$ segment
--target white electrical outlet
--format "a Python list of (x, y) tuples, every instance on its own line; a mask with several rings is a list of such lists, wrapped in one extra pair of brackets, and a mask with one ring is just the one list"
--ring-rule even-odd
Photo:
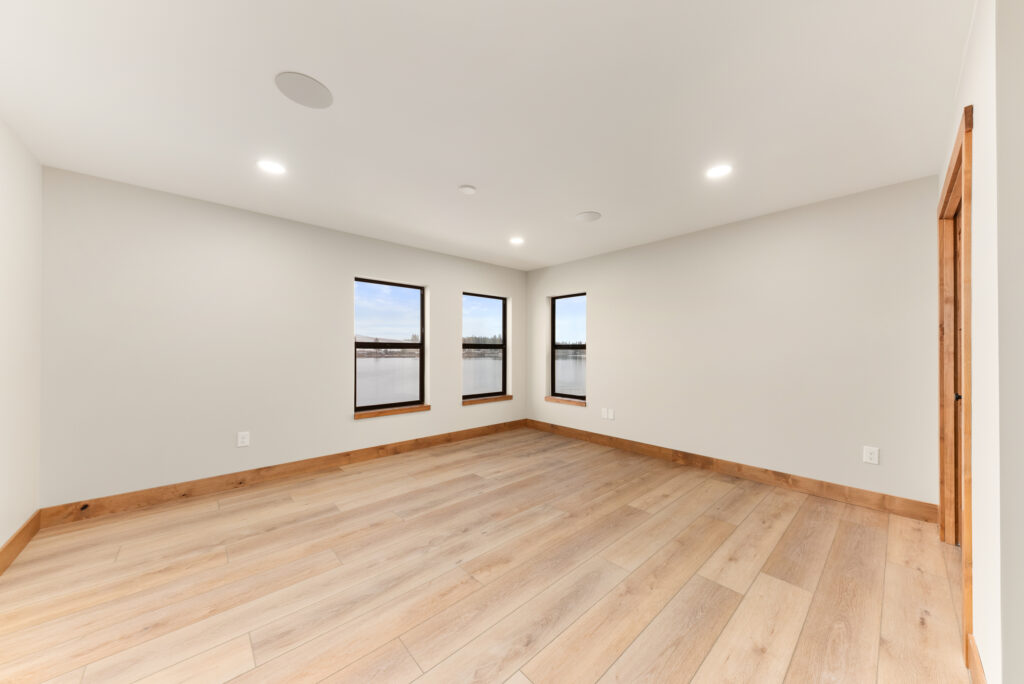
[(608, 409), (606, 408), (602, 408), (601, 411), (601, 418), (604, 419), (608, 419)]
[(250, 434), (247, 430), (243, 432), (238, 432), (236, 446), (239, 447), (246, 447), (250, 445)]
[(609, 408), (607, 411), (609, 420), (613, 420), (615, 419), (614, 414), (614, 409)]
[(879, 447), (864, 446), (862, 458), (863, 462), (868, 464), (879, 465)]

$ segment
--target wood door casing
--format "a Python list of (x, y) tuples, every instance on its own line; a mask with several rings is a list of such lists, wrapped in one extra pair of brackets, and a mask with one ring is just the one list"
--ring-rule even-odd
[(971, 169), (973, 107), (965, 107), (938, 204), (939, 280), (939, 348), (940, 536), (944, 542), (960, 545), (962, 562), (963, 644), (965, 663), (968, 656), (973, 630), (973, 590), (971, 444), (971, 237), (972, 174)]

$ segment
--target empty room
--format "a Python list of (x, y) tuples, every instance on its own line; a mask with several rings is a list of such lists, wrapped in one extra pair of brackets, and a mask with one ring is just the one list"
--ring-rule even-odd
[(0, 0), (0, 683), (329, 682), (477, 684), (748, 683), (1024, 683), (1024, 2), (1020, 0), (565, 0)]

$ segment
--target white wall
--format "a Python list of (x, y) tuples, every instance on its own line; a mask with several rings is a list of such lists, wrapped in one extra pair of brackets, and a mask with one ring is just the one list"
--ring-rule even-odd
[[(1024, 196), (1021, 191), (1024, 186), (1024, 36), (1024, 4), (1020, 0), (1002, 1), (997, 6), (996, 68), (999, 133), (998, 176), (1001, 190), (998, 194), (999, 240), (998, 260), (1000, 404), (1000, 515), (1002, 576), (1010, 580), (1002, 584), (1002, 611), (1003, 643), (1018, 647), (1004, 649), (1002, 677), (1005, 682), (1024, 682), (1024, 654), (1020, 647), (1024, 642), (1024, 570), (1024, 503), (1021, 493), (1024, 488), (1024, 272)], [(976, 519), (974, 529), (977, 538), (979, 524)], [(980, 493), (987, 496), (987, 489)]]
[(40, 165), (5, 124), (0, 121), (0, 544), (6, 541), (37, 510), (40, 439), (41, 247), (42, 240), (40, 214), (41, 172)]
[(961, 81), (948, 121), (949, 136), (942, 151), (941, 173), (944, 177), (964, 106), (974, 106), (972, 213), (972, 428), (974, 633), (989, 681), (995, 683), (1002, 681), (1000, 495), (1000, 341), (997, 221), (996, 82), (995, 0), (977, 0), (971, 33), (965, 53)]
[[(528, 390), (531, 418), (833, 482), (930, 502), (937, 502), (937, 404), (935, 178), (927, 178), (530, 273), (527, 285), (530, 343)], [(549, 296), (578, 292), (588, 293), (588, 406), (583, 408), (543, 402), (548, 386)], [(863, 444), (881, 447), (880, 466), (865, 465), (860, 458)], [(615, 421), (601, 420), (601, 407), (614, 408)]]
[[(525, 273), (359, 237), (217, 205), (47, 168), (44, 173), (44, 327), (42, 504), (46, 506), (526, 417), (523, 390)], [(427, 286), (428, 412), (353, 421), (353, 279), (356, 275)], [(509, 296), (510, 389), (515, 400), (467, 407), (461, 405), (461, 292)], [(252, 446), (235, 448), (236, 431), (251, 430)]]

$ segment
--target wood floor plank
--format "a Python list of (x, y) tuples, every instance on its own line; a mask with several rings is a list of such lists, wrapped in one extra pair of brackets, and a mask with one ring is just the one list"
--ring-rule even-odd
[(197, 550), (223, 548), (229, 544), (284, 528), (305, 525), (319, 518), (333, 516), (337, 509), (330, 505), (307, 506), (289, 502), (278, 507), (256, 511), (242, 509), (223, 512), (198, 530), (190, 528), (181, 530), (174, 534), (166, 534), (122, 545), (116, 559), (117, 564), (128, 563), (142, 559), (171, 558)]
[(750, 682), (769, 684), (783, 681), (811, 600), (811, 593), (762, 572), (755, 581), (692, 680), (693, 684), (724, 684)]
[(878, 682), (928, 682), (932, 684), (966, 684), (971, 680), (960, 655), (958, 628), (946, 579), (929, 572), (891, 561), (886, 565), (885, 588), (882, 615), (880, 648), (878, 662)]
[(599, 680), (603, 684), (650, 684), (688, 681), (694, 675), (742, 599), (742, 595), (696, 574), (651, 622)]
[(402, 633), (478, 589), (481, 585), (457, 567), (426, 585), (395, 600), (369, 615), (354, 630), (342, 626), (326, 632), (237, 678), (233, 684), (256, 684), (279, 683), (297, 684), (316, 682), (343, 669), (398, 637)]
[(66, 582), (59, 588), (54, 588), (41, 595), (35, 592), (27, 592), (26, 600), (5, 602), (0, 608), (0, 635), (24, 629), (134, 594), (166, 585), (176, 580), (227, 564), (227, 555), (224, 549), (212, 549), (187, 554), (175, 559), (161, 559), (155, 562), (150, 561), (114, 570), (104, 565), (100, 575), (85, 571), (73, 582)]
[(772, 488), (768, 485), (762, 483), (746, 480), (739, 480), (735, 487), (709, 508), (707, 515), (730, 523), (738, 526), (749, 514), (768, 494)]
[(256, 629), (251, 634), (257, 663), (261, 664), (302, 643), (368, 612), (402, 594), (458, 566), (461, 559), (500, 542), (504, 536), (516, 536), (528, 532), (538, 519), (542, 520), (549, 512), (540, 510), (535, 513), (528, 511), (515, 518), (500, 523), (479, 534), (468, 533), (463, 537), (429, 549), (424, 556), (417, 547), (400, 556), (389, 556), (383, 559), (372, 558), (352, 559), (343, 566), (351, 571), (353, 578), (363, 577), (363, 581), (329, 596)]
[[(467, 561), (462, 567), (480, 581), (486, 584), (517, 566), (546, 546), (569, 540), (581, 529), (595, 520), (623, 507), (638, 496), (654, 487), (649, 481), (635, 478), (622, 485), (619, 489), (605, 493), (592, 499), (587, 506), (580, 507), (535, 530), (532, 534), (520, 537)], [(561, 510), (556, 499), (552, 504)]]
[(654, 489), (631, 502), (632, 506), (651, 513), (656, 513), (702, 482), (710, 477), (710, 471), (693, 468), (685, 468)]
[(463, 684), (482, 684), (504, 680), (510, 677), (541, 649), (626, 576), (625, 572), (617, 566), (599, 557), (595, 557), (523, 605), (425, 674), (418, 681), (424, 684), (446, 684), (457, 681)]
[(703, 563), (734, 529), (732, 524), (702, 516), (655, 554), (589, 610), (521, 669), (534, 684), (581, 684), (595, 682), (696, 572)]
[(847, 504), (843, 512), (842, 519), (846, 521), (866, 526), (874, 527), (888, 530), (889, 524), (889, 514), (884, 512), (851, 504)]
[(625, 537), (602, 553), (603, 557), (629, 571), (636, 569), (666, 543), (681, 532), (731, 489), (731, 485), (713, 480), (705, 480), (654, 515), (632, 534)]
[(742, 594), (747, 591), (805, 499), (807, 495), (775, 488), (749, 514), (700, 571), (703, 576)]
[(594, 521), (565, 542), (551, 545), (538, 551), (533, 558), (403, 635), (402, 639), (421, 668), (428, 671), (455, 651), (542, 591), (616, 539), (634, 532), (640, 524), (649, 517), (647, 513), (625, 505), (614, 513)]
[(897, 563), (907, 567), (927, 572), (938, 577), (946, 578), (945, 560), (941, 548), (942, 543), (939, 539), (937, 525), (890, 514), (887, 558), (890, 562)]
[(844, 520), (840, 523), (787, 674), (788, 684), (811, 682), (859, 683), (875, 682), (884, 584), (887, 529), (874, 526), (865, 526)]
[[(93, 631), (61, 633), (46, 639), (46, 623), (35, 628), (3, 637), (4, 647), (0, 649), (0, 657), (22, 656), (0, 665), (0, 682), (4, 677), (41, 680), (80, 665), (89, 664), (84, 680), (89, 682), (91, 672), (100, 658), (127, 659), (134, 648), (160, 635), (170, 633), (207, 616), (221, 613), (240, 606), (251, 605), (253, 599), (317, 576), (339, 567), (338, 559), (327, 551), (240, 580), (231, 584), (167, 605), (154, 605), (143, 597), (139, 599), (149, 609), (126, 621), (113, 623)], [(25, 640), (26, 633), (38, 634), (39, 639)], [(62, 638), (64, 642), (52, 643)]]
[(52, 555), (35, 557), (25, 552), (32, 547), (31, 542), (26, 548), (5, 571), (0, 577), (0, 597), (5, 598), (15, 596), (24, 588), (46, 583), (57, 586), (68, 581), (84, 570), (99, 567), (108, 567), (113, 565), (121, 546), (118, 542), (114, 541), (90, 547), (71, 549)]
[[(0, 663), (34, 652), (49, 649), (80, 634), (95, 634), (120, 624), (126, 624), (146, 613), (185, 602), (195, 597), (236, 583), (249, 581), (254, 576), (294, 563), (320, 558), (336, 565), (337, 559), (323, 553), (330, 552), (330, 543), (337, 543), (333, 533), (312, 542), (276, 549), (264, 549), (262, 553), (234, 560), (227, 565), (211, 568), (187, 575), (145, 592), (139, 592), (116, 598), (83, 610), (23, 629), (16, 633), (0, 636)], [(347, 521), (336, 522), (332, 529), (344, 536), (351, 531)], [(355, 526), (361, 528), (368, 525), (363, 521), (355, 521)]]
[[(167, 664), (169, 657), (181, 658), (201, 652), (210, 643), (217, 643), (251, 631), (256, 645), (280, 649), (311, 639), (335, 623), (366, 612), (404, 587), (413, 587), (455, 564), (464, 549), (448, 548), (447, 565), (422, 563), (416, 557), (393, 569), (392, 574), (382, 577), (357, 565), (344, 565), (313, 579), (265, 596), (254, 597), (249, 602), (224, 613), (202, 619), (172, 632), (125, 650), (90, 666), (89, 675), (95, 675), (98, 681), (131, 681)], [(550, 512), (525, 512), (517, 519), (502, 521), (494, 526), (495, 543), (499, 543), (503, 533), (518, 534), (528, 530), (531, 523), (545, 519)], [(323, 609), (324, 605), (345, 610), (336, 614)], [(262, 663), (263, 650), (257, 650), (257, 661)], [(379, 589), (387, 594), (375, 593)]]
[(251, 669), (255, 666), (248, 637), (244, 635), (214, 647), (196, 656), (187, 659), (142, 679), (137, 680), (137, 684), (179, 684), (183, 683), (198, 684), (202, 683), (217, 684), (227, 681)]
[(322, 684), (364, 684), (372, 682), (380, 682), (390, 684), (404, 684), (417, 678), (422, 672), (399, 639), (395, 639), (332, 675), (322, 680)]
[(762, 571), (809, 591), (814, 591), (832, 545), (845, 504), (820, 497), (809, 496), (804, 502), (767, 560)]
[(44, 684), (78, 684), (81, 682), (84, 672), (85, 667), (82, 667), (67, 673), (45, 681)]

